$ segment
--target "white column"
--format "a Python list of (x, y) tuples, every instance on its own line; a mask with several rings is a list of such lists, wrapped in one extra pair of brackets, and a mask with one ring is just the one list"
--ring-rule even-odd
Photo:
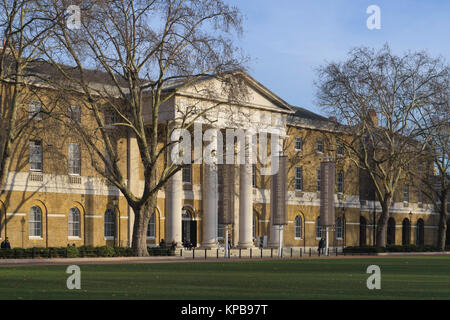
[(272, 224), (273, 218), (271, 213), (270, 230), (270, 232), (269, 247), (274, 248), (278, 248), (280, 244), (279, 242), (280, 240), (280, 231), (279, 226), (274, 225)]
[(253, 195), (252, 174), (253, 166), (251, 162), (250, 163), (251, 148), (250, 144), (246, 140), (246, 155), (245, 164), (240, 164), (240, 186), (239, 209), (239, 242), (238, 246), (241, 248), (250, 248), (254, 246), (253, 241)]
[[(205, 249), (217, 248), (218, 211), (218, 175), (217, 160), (214, 154), (212, 157), (204, 157), (203, 172), (202, 198), (203, 210), (202, 225), (203, 231), (201, 247)], [(210, 137), (211, 139), (207, 150), (217, 150), (217, 133)]]
[(180, 247), (182, 244), (182, 178), (182, 174), (180, 169), (167, 183), (166, 194), (166, 231), (167, 229), (165, 242), (169, 245), (174, 239)]

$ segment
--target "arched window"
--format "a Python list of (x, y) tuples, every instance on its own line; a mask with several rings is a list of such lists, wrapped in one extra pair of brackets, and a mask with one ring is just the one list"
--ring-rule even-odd
[(409, 245), (410, 243), (410, 231), (411, 227), (409, 219), (405, 218), (402, 223), (402, 245)]
[(69, 237), (80, 237), (81, 235), (81, 229), (80, 222), (81, 218), (80, 211), (76, 208), (75, 207), (70, 209), (68, 219), (68, 233)]
[(157, 214), (153, 213), (148, 223), (147, 236), (149, 238), (155, 238), (156, 230), (156, 215)]
[(300, 239), (302, 238), (303, 231), (302, 228), (302, 217), (299, 215), (297, 215), (295, 219), (295, 238)]
[(395, 232), (396, 224), (394, 218), (390, 217), (392, 218), (389, 218), (387, 228), (387, 244), (390, 245), (394, 245), (395, 243)]
[(105, 214), (104, 225), (104, 236), (108, 238), (112, 238), (115, 237), (115, 214), (113, 210), (112, 209), (108, 209)]
[(367, 233), (367, 223), (366, 219), (362, 216), (360, 218), (360, 246), (365, 246), (367, 243), (366, 237)]
[(42, 213), (41, 209), (37, 206), (35, 206), (31, 208), (29, 218), (29, 236), (34, 237), (42, 237)]
[(424, 223), (423, 219), (419, 219), (417, 222), (416, 229), (416, 244), (419, 246), (423, 246), (424, 244)]
[(316, 238), (322, 238), (323, 235), (322, 230), (322, 226), (320, 224), (320, 217), (317, 217), (316, 222)]
[(343, 239), (344, 229), (343, 231), (344, 226), (343, 225), (343, 219), (340, 217), (338, 217), (336, 221), (336, 239), (341, 240)]

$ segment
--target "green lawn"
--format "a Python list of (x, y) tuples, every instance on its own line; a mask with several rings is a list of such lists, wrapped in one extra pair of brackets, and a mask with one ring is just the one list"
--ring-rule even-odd
[[(288, 261), (268, 261), (217, 263), (183, 263), (116, 265), (81, 265), (81, 290), (68, 290), (65, 285), (68, 276), (65, 272), (67, 266), (0, 268), (0, 299), (204, 299), (208, 300), (215, 299), (450, 299), (450, 257), (415, 257), (411, 258), (377, 258)], [(367, 290), (366, 281), (369, 276), (366, 272), (367, 267), (372, 264), (379, 265), (382, 273), (381, 290)]]

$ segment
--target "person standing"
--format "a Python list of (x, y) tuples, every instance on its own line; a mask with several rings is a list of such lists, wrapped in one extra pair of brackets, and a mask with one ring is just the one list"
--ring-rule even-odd
[(324, 240), (322, 237), (319, 242), (318, 249), (318, 254), (320, 257), (321, 253), (323, 253), (324, 244)]
[(6, 238), (1, 244), (1, 248), (4, 249), (11, 249), (11, 247), (8, 237), (6, 237)]

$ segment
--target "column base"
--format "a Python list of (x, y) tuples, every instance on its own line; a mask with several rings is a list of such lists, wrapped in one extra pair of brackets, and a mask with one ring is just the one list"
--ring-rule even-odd
[(238, 246), (237, 247), (241, 249), (245, 249), (256, 248), (253, 242), (249, 242), (245, 243), (238, 243)]
[(203, 250), (208, 249), (206, 250), (217, 249), (219, 247), (218, 244), (214, 243), (208, 243), (206, 244), (202, 244), (199, 246), (201, 247), (195, 248), (199, 250)]

